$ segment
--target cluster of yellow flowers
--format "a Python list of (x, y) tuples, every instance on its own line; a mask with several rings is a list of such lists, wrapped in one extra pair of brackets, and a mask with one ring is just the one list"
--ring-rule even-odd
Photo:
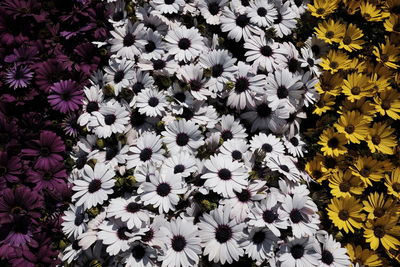
[(314, 0), (309, 5), (310, 14), (320, 21), (315, 29), (316, 36), (330, 46), (320, 65), (323, 69), (317, 89), (321, 97), (313, 112), (319, 118), (313, 134), (317, 140), (319, 152), (306, 165), (306, 170), (318, 183), (329, 188), (331, 199), (327, 206), (327, 216), (346, 245), (349, 255), (353, 262), (366, 266), (399, 266), (400, 256), (400, 151), (398, 144), (400, 127), (400, 94), (399, 90), (400, 64), (400, 0)]

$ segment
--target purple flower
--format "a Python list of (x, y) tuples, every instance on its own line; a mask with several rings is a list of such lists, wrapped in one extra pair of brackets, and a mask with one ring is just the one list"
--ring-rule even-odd
[(33, 77), (33, 73), (28, 66), (19, 65), (18, 67), (17, 65), (13, 67), (6, 73), (6, 81), (5, 79), (6, 84), (7, 84), (14, 89), (27, 87), (30, 83), (30, 81)]
[(14, 247), (21, 247), (27, 249), (27, 245), (37, 247), (38, 243), (33, 238), (33, 234), (37, 231), (37, 227), (34, 221), (32, 221), (30, 217), (26, 215), (13, 215), (10, 222), (1, 225), (0, 230), (0, 236), (6, 236), (0, 243), (2, 245), (6, 245)]
[(19, 157), (13, 156), (8, 156), (7, 152), (1, 152), (0, 150), (0, 183), (3, 179), (3, 181), (7, 181), (13, 183), (19, 181), (18, 176), (22, 174), (21, 168), (22, 170), (22, 165)]
[(61, 155), (65, 150), (65, 146), (61, 138), (53, 132), (49, 131), (42, 131), (40, 134), (40, 140), (36, 140), (32, 141), (32, 148), (24, 149), (22, 151), (23, 155), (28, 156), (32, 156), (37, 157), (34, 167), (40, 169), (48, 169), (56, 166), (63, 160), (63, 156)]
[(77, 122), (77, 117), (75, 113), (70, 113), (72, 114), (67, 115), (63, 121), (61, 125), (63, 128), (64, 132), (68, 135), (73, 137), (77, 137), (79, 129), (79, 126)]
[(77, 71), (81, 71), (86, 74), (89, 75), (95, 70), (100, 62), (100, 57), (96, 55), (96, 50), (93, 44), (89, 43), (85, 43), (77, 46), (76, 47), (73, 52), (73, 58), (75, 62), (76, 63), (75, 68)]
[(83, 91), (79, 89), (77, 85), (74, 81), (70, 80), (62, 81), (54, 84), (51, 88), (51, 94), (47, 97), (50, 104), (54, 109), (59, 111), (63, 113), (67, 113), (78, 109), (82, 103), (83, 95)]
[(51, 86), (55, 83), (62, 79), (64, 74), (63, 73), (65, 69), (58, 61), (54, 59), (50, 59), (50, 60), (36, 64), (36, 75), (35, 79), (36, 83), (40, 88), (42, 90), (47, 93), (49, 92)]
[(22, 46), (18, 48), (14, 48), (13, 54), (7, 55), (4, 60), (5, 62), (10, 63), (14, 63), (18, 65), (21, 64), (26, 64), (31, 63), (35, 60), (37, 59), (38, 49), (34, 46), (30, 46), (22, 45)]
[(59, 165), (49, 169), (37, 169), (28, 171), (28, 176), (27, 181), (31, 182), (31, 183), (35, 184), (34, 189), (40, 191), (44, 189), (54, 191), (54, 190), (58, 191), (62, 190), (65, 185), (67, 176), (68, 176), (66, 171), (64, 168), (63, 164), (59, 164)]

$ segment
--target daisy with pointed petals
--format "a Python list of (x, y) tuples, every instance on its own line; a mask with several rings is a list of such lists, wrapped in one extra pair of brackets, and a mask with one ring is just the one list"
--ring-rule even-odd
[(136, 95), (140, 93), (143, 89), (148, 88), (152, 88), (154, 84), (154, 78), (149, 74), (151, 73), (144, 71), (139, 70), (141, 69), (136, 69), (132, 81), (132, 87), (131, 85), (132, 90)]
[(160, 231), (162, 232), (164, 244), (165, 244), (164, 253), (160, 258), (162, 262), (162, 267), (181, 267), (197, 266), (201, 252), (201, 245), (200, 247), (201, 240), (198, 234), (198, 230), (197, 225), (194, 225), (193, 222), (180, 218), (171, 220), (167, 225), (161, 227)]
[(298, 134), (290, 138), (284, 137), (283, 141), (286, 148), (291, 155), (295, 157), (303, 157), (303, 153), (305, 150), (304, 145), (305, 147), (305, 142), (303, 142), (301, 136)]
[(163, 42), (163, 38), (159, 33), (152, 30), (153, 29), (148, 29), (146, 33), (141, 40), (137, 41), (142, 44), (142, 52), (140, 55), (141, 58), (148, 59), (160, 59), (165, 52), (165, 42)]
[(161, 58), (148, 60), (143, 58), (140, 58), (138, 63), (137, 64), (141, 71), (151, 71), (156, 75), (168, 76), (172, 76), (175, 74), (179, 67), (178, 63), (171, 57), (167, 54), (163, 54)]
[(199, 62), (202, 67), (206, 69), (210, 69), (211, 73), (210, 77), (206, 84), (209, 89), (214, 92), (219, 92), (223, 90), (226, 83), (233, 80), (234, 74), (237, 70), (237, 66), (235, 65), (236, 59), (232, 57), (230, 53), (226, 50), (213, 50), (206, 54), (201, 55)]
[(83, 103), (82, 108), (82, 112), (78, 119), (78, 123), (82, 126), (87, 125), (93, 115), (92, 112), (98, 111), (100, 109), (100, 105), (103, 101), (104, 97), (102, 91), (98, 85), (93, 85), (88, 88), (86, 86), (84, 89), (85, 96), (82, 101)]
[(162, 132), (163, 139), (162, 141), (166, 144), (168, 149), (171, 153), (175, 153), (183, 151), (194, 152), (201, 146), (204, 144), (202, 136), (198, 126), (194, 123), (190, 121), (186, 121), (185, 119), (180, 119), (182, 120), (177, 120), (169, 124), (165, 127), (165, 131)]
[(278, 14), (278, 13), (272, 1), (268, 0), (255, 0), (254, 2), (250, 2), (250, 5), (246, 7), (246, 11), (247, 11), (250, 18), (250, 22), (251, 22), (257, 25), (262, 28), (269, 26), (271, 26), (276, 19)]
[(235, 139), (230, 139), (232, 140), (225, 141), (220, 148), (221, 155), (222, 154), (231, 157), (234, 161), (239, 161), (243, 160), (246, 165), (246, 162), (250, 161), (251, 156), (251, 152), (249, 150), (249, 146), (245, 140)]
[(248, 179), (248, 172), (243, 164), (239, 162), (235, 161), (228, 157), (223, 155), (216, 156), (212, 156), (207, 160), (203, 163), (207, 171), (201, 176), (202, 179), (206, 179), (204, 186), (219, 194), (220, 194), (224, 197), (235, 197), (235, 192), (241, 192), (248, 184), (247, 177)]
[(221, 23), (220, 19), (222, 15), (222, 11), (225, 5), (226, 6), (228, 2), (228, 0), (199, 0), (198, 3), (198, 7), (202, 15), (208, 24), (213, 25), (218, 25)]
[(144, 207), (140, 199), (141, 198), (137, 196), (133, 196), (127, 199), (121, 197), (112, 199), (107, 209), (107, 217), (113, 217), (120, 220), (125, 223), (129, 229), (140, 228), (144, 225), (146, 225), (150, 222), (150, 218), (149, 213), (142, 208)]
[(144, 234), (145, 228), (137, 228), (129, 229), (124, 223), (119, 220), (112, 219), (110, 220), (106, 220), (102, 222), (99, 227), (99, 231), (97, 235), (99, 240), (106, 246), (106, 252), (111, 256), (117, 255), (121, 252), (127, 251), (130, 247), (130, 244), (135, 241), (140, 240), (142, 235)]
[(142, 44), (138, 40), (143, 38), (144, 34), (146, 33), (143, 28), (144, 26), (142, 23), (136, 22), (133, 25), (129, 19), (122, 27), (114, 27), (114, 30), (109, 33), (115, 38), (108, 41), (111, 45), (110, 52), (115, 54), (119, 57), (126, 58), (132, 60), (134, 60), (136, 56), (140, 55), (140, 49), (142, 48)]
[(98, 204), (101, 204), (108, 199), (108, 195), (113, 193), (113, 187), (116, 181), (112, 178), (116, 175), (113, 169), (108, 169), (103, 163), (99, 163), (94, 166), (93, 170), (89, 165), (85, 165), (82, 174), (82, 179), (78, 179), (73, 181), (74, 185), (72, 188), (72, 190), (77, 192), (72, 196), (72, 200), (76, 202), (76, 206), (83, 205), (86, 210)]
[(247, 136), (245, 129), (240, 123), (238, 120), (235, 120), (235, 117), (231, 115), (222, 115), (220, 119), (220, 122), (215, 126), (215, 130), (217, 130), (220, 136), (224, 141), (234, 139), (245, 139)]
[(254, 228), (249, 231), (248, 240), (244, 241), (242, 245), (245, 250), (245, 254), (247, 254), (250, 258), (254, 260), (261, 265), (266, 259), (273, 257), (275, 248), (277, 247), (277, 241), (279, 241), (279, 238), (267, 228)]
[(192, 60), (197, 57), (201, 53), (204, 48), (203, 38), (199, 33), (198, 29), (194, 28), (187, 29), (185, 26), (181, 26), (181, 27), (170, 30), (164, 40), (167, 42), (167, 50), (169, 55), (173, 55), (175, 60), (188, 62)]
[(364, 209), (362, 205), (357, 198), (352, 196), (345, 198), (332, 198), (330, 203), (327, 208), (329, 218), (337, 228), (338, 227), (340, 231), (342, 229), (347, 233), (351, 232), (354, 233), (355, 229), (359, 229), (363, 227), (362, 223), (365, 219), (365, 214), (360, 212)]
[(190, 93), (195, 99), (200, 100), (206, 100), (212, 95), (211, 91), (207, 89), (206, 84), (207, 80), (204, 76), (203, 69), (199, 64), (193, 65), (195, 64), (183, 65), (178, 71), (177, 76), (180, 80), (186, 83)]
[(318, 266), (325, 267), (345, 267), (349, 266), (351, 262), (350, 261), (349, 257), (345, 248), (342, 248), (341, 244), (338, 242), (336, 242), (332, 235), (328, 235), (327, 237), (322, 244), (322, 250), (320, 251), (321, 257), (320, 261)]
[(63, 221), (62, 226), (63, 233), (69, 237), (74, 236), (72, 237), (77, 238), (79, 235), (87, 230), (87, 226), (88, 216), (84, 211), (82, 206), (75, 206), (71, 204), (70, 203), (69, 208), (69, 209), (65, 211), (63, 218), (62, 216)]
[(252, 65), (255, 70), (259, 69), (264, 70), (271, 72), (278, 68), (279, 65), (282, 65), (286, 58), (287, 51), (283, 48), (277, 43), (273, 41), (268, 39), (264, 35), (258, 36), (254, 35), (247, 39), (244, 44), (244, 48), (248, 51), (245, 52), (246, 60), (248, 62), (252, 62)]
[(294, 12), (293, 11), (290, 6), (290, 1), (287, 1), (283, 3), (280, 1), (275, 1), (275, 5), (277, 9), (278, 13), (277, 17), (275, 20), (273, 25), (276, 32), (276, 35), (281, 38), (283, 37), (291, 34), (293, 29), (297, 28), (296, 27), (298, 15)]
[(238, 110), (242, 110), (246, 107), (256, 106), (255, 105), (254, 99), (265, 93), (264, 92), (264, 88), (266, 81), (266, 75), (257, 75), (251, 70), (251, 66), (244, 63), (241, 60), (238, 64), (238, 72), (234, 76), (233, 85), (233, 89), (229, 93), (227, 100), (227, 105)]
[(152, 0), (150, 3), (153, 8), (163, 14), (170, 14), (179, 13), (185, 5), (185, 1), (183, 0)]
[(288, 243), (281, 245), (280, 250), (278, 255), (278, 259), (281, 267), (301, 267), (306, 266), (308, 267), (319, 266), (320, 253), (316, 252), (318, 251), (318, 243), (311, 237), (303, 237), (299, 238), (295, 238), (291, 239)]
[(181, 175), (174, 174), (170, 174), (162, 175), (158, 173), (149, 176), (149, 181), (141, 184), (137, 191), (140, 195), (141, 199), (145, 205), (151, 205), (156, 209), (158, 206), (159, 213), (166, 213), (171, 210), (175, 210), (175, 206), (178, 204), (179, 200), (178, 194), (184, 194), (187, 190), (186, 185), (182, 179)]
[(228, 7), (224, 7), (223, 14), (220, 19), (221, 21), (221, 32), (228, 32), (228, 38), (232, 39), (238, 42), (243, 38), (245, 40), (249, 38), (259, 29), (251, 24), (249, 16), (244, 12), (238, 13), (240, 12), (233, 11)]
[(132, 154), (128, 156), (127, 160), (128, 162), (126, 167), (129, 169), (133, 168), (151, 161), (152, 162), (160, 162), (164, 160), (164, 155), (165, 151), (162, 147), (162, 142), (160, 138), (157, 134), (150, 132), (144, 132), (137, 140), (137, 142), (135, 146), (130, 147), (130, 151)]
[(166, 173), (172, 173), (181, 175), (183, 177), (187, 177), (191, 175), (191, 173), (196, 172), (198, 168), (197, 169), (197, 164), (196, 159), (192, 154), (188, 152), (182, 151), (183, 152), (173, 154), (163, 162), (161, 172)]
[(200, 223), (198, 223), (199, 230), (199, 235), (202, 241), (202, 245), (204, 248), (204, 255), (208, 255), (209, 261), (218, 262), (224, 265), (227, 261), (230, 265), (234, 261), (238, 261), (239, 257), (243, 256), (244, 252), (241, 243), (245, 236), (243, 232), (245, 226), (244, 223), (238, 223), (234, 220), (230, 220), (229, 217), (231, 210), (231, 206), (225, 205), (227, 206), (220, 206), (216, 209), (212, 210), (210, 214), (206, 213), (200, 218)]
[(162, 116), (164, 113), (167, 106), (167, 103), (165, 95), (162, 91), (158, 91), (155, 89), (152, 89), (148, 88), (143, 90), (138, 94), (136, 101), (136, 107), (139, 108), (139, 112), (146, 115), (147, 116), (153, 117)]
[(104, 69), (106, 73), (104, 76), (104, 82), (110, 85), (114, 88), (114, 93), (116, 96), (121, 92), (122, 88), (130, 87), (132, 84), (132, 80), (134, 76), (133, 66), (134, 62), (126, 59), (124, 56), (122, 59), (111, 59), (108, 66)]
[(280, 138), (279, 138), (272, 134), (259, 133), (258, 135), (254, 135), (251, 141), (250, 142), (250, 148), (253, 153), (260, 153), (263, 157), (264, 158), (268, 159), (270, 157), (277, 157), (280, 155), (284, 155), (285, 153), (285, 148)]
[(151, 267), (156, 266), (157, 252), (155, 249), (149, 246), (138, 241), (134, 241), (131, 245), (130, 243), (130, 248), (122, 254), (121, 253), (122, 258), (121, 262), (125, 263), (125, 266), (146, 267)]

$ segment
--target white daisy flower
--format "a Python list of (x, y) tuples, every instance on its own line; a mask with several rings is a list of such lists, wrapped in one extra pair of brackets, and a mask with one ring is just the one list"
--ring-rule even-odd
[(243, 139), (247, 138), (247, 133), (246, 135), (245, 128), (240, 124), (239, 120), (235, 120), (235, 117), (231, 115), (224, 115), (220, 117), (220, 122), (216, 125), (215, 130), (219, 133), (220, 137), (221, 138), (225, 141), (233, 139)]
[(231, 140), (224, 141), (220, 149), (221, 154), (225, 155), (232, 158), (234, 160), (239, 161), (243, 160), (245, 163), (249, 161), (251, 157), (251, 153), (249, 150), (249, 146), (245, 140), (237, 139), (229, 139)]
[(162, 147), (162, 142), (159, 136), (154, 133), (150, 132), (144, 132), (137, 140), (137, 142), (135, 146), (130, 147), (130, 151), (132, 154), (128, 156), (127, 161), (128, 161), (126, 166), (128, 170), (129, 169), (142, 165), (148, 162), (160, 162), (164, 160), (164, 155), (165, 151)]
[(318, 266), (323, 267), (346, 267), (350, 265), (351, 263), (349, 257), (346, 253), (346, 249), (341, 247), (340, 243), (335, 241), (332, 235), (328, 235), (327, 237), (322, 244), (322, 250), (320, 251), (321, 257)]
[(125, 10), (126, 4), (125, 6), (125, 1), (121, 0), (117, 0), (113, 6), (112, 7), (112, 13), (108, 21), (115, 27), (119, 27), (124, 25), (126, 23), (127, 15), (127, 11)]
[(110, 52), (115, 53), (119, 57), (126, 58), (132, 60), (134, 60), (136, 56), (140, 55), (140, 51), (143, 46), (138, 40), (143, 38), (145, 32), (143, 28), (145, 26), (141, 23), (137, 22), (133, 24), (128, 20), (126, 24), (121, 27), (116, 27), (110, 33), (114, 38), (108, 41), (111, 45)]
[(172, 14), (177, 13), (182, 10), (182, 9), (185, 5), (185, 1), (183, 0), (151, 0), (150, 3), (154, 9), (162, 13), (163, 14)]
[(277, 17), (278, 13), (273, 3), (272, 4), (270, 0), (256, 0), (253, 2), (249, 2), (250, 5), (246, 8), (247, 11), (250, 18), (250, 22), (255, 24), (259, 26), (260, 27), (264, 28), (272, 25), (274, 21)]
[(127, 225), (128, 229), (140, 228), (144, 225), (146, 225), (150, 222), (150, 218), (149, 213), (142, 208), (144, 207), (140, 199), (140, 197), (136, 196), (132, 196), (126, 199), (121, 197), (117, 198), (111, 200), (109, 205), (107, 209), (107, 217), (113, 217), (119, 219)]
[(80, 247), (78, 243), (79, 243), (78, 240), (74, 240), (70, 245), (65, 248), (62, 254), (62, 258), (61, 260), (66, 262), (69, 264), (70, 264), (74, 261), (75, 262), (79, 257), (82, 252), (82, 248)]
[(134, 76), (133, 66), (134, 62), (126, 59), (127, 58), (122, 58), (121, 60), (117, 59), (111, 59), (108, 66), (104, 68), (106, 73), (104, 77), (105, 82), (113, 87), (114, 93), (116, 96), (121, 92), (122, 88), (126, 88), (132, 86), (132, 80)]
[(278, 259), (281, 267), (301, 267), (306, 266), (308, 267), (319, 266), (319, 261), (320, 256), (317, 252), (316, 246), (319, 246), (313, 238), (305, 237), (295, 239), (297, 238), (292, 239), (287, 243), (281, 245), (280, 250), (278, 255)]
[(159, 258), (162, 263), (161, 266), (164, 267), (183, 267), (196, 266), (199, 261), (199, 256), (197, 256), (201, 254), (201, 245), (200, 247), (201, 240), (199, 236), (197, 225), (195, 225), (191, 222), (181, 218), (177, 218), (170, 221), (169, 223), (162, 227), (160, 231), (162, 232), (164, 236), (163, 240), (165, 245), (164, 251), (164, 255)]
[(169, 31), (165, 38), (166, 43), (167, 41), (167, 50), (169, 55), (173, 55), (175, 60), (188, 62), (192, 60), (197, 57), (201, 53), (204, 48), (203, 38), (199, 33), (198, 29), (192, 27), (188, 29), (184, 26), (176, 28)]
[(140, 186), (137, 191), (140, 195), (141, 199), (145, 205), (151, 205), (155, 208), (158, 208), (159, 213), (166, 213), (170, 210), (174, 210), (179, 201), (178, 194), (184, 194), (187, 190), (186, 185), (183, 181), (181, 176), (176, 174), (172, 174), (164, 175), (159, 174), (157, 175), (149, 175), (150, 182), (143, 182)]
[(246, 107), (254, 107), (255, 105), (254, 99), (259, 97), (264, 94), (264, 88), (266, 81), (266, 75), (257, 75), (251, 70), (251, 66), (244, 63), (240, 61), (238, 64), (238, 72), (234, 76), (233, 85), (233, 89), (230, 90), (229, 95), (227, 99), (227, 103), (229, 107), (235, 108), (238, 110), (242, 110)]
[(103, 222), (106, 218), (106, 212), (104, 211), (99, 213), (96, 217), (89, 221), (88, 226), (88, 230), (85, 232), (79, 235), (78, 240), (79, 238), (79, 246), (81, 246), (86, 252), (98, 239), (97, 235), (98, 231), (98, 228)]
[(162, 215), (159, 215), (155, 216), (151, 224), (147, 227), (148, 229), (144, 234), (141, 239), (141, 242), (151, 247), (156, 248), (156, 247), (160, 248), (163, 246), (165, 246), (164, 241), (164, 234), (161, 230), (160, 232), (161, 227), (162, 227), (168, 224), (168, 223), (164, 216)]
[(198, 7), (202, 15), (208, 24), (213, 25), (218, 25), (221, 23), (220, 20), (224, 6), (226, 6), (228, 2), (228, 0), (199, 0), (198, 5)]
[(189, 90), (184, 90), (179, 84), (179, 82), (174, 82), (172, 86), (168, 88), (167, 92), (167, 96), (174, 99), (170, 100), (170, 108), (172, 111), (172, 113), (179, 115), (183, 114), (185, 108), (188, 108), (192, 106), (194, 101), (195, 101), (193, 97), (190, 93)]
[(206, 100), (213, 94), (207, 89), (206, 84), (207, 80), (204, 76), (203, 72), (203, 68), (199, 65), (190, 64), (182, 66), (178, 71), (177, 76), (180, 80), (186, 83), (190, 93), (198, 100)]
[(267, 156), (265, 159), (265, 162), (268, 168), (269, 168), (273, 171), (276, 171), (282, 174), (286, 178), (293, 182), (299, 182), (301, 177), (298, 169), (293, 159), (288, 156), (280, 155), (279, 155), (275, 157), (271, 156)]
[(305, 43), (304, 48), (309, 49), (312, 51), (314, 56), (318, 58), (320, 58), (327, 54), (329, 50), (329, 45), (322, 40), (313, 35), (312, 37), (309, 37)]
[(259, 31), (260, 29), (254, 26), (250, 23), (250, 19), (248, 15), (244, 12), (234, 12), (228, 7), (224, 7), (223, 14), (220, 19), (221, 23), (221, 32), (228, 32), (228, 38), (232, 39), (238, 42), (243, 38), (245, 40), (251, 37), (255, 33)]
[(252, 62), (252, 65), (255, 70), (259, 69), (264, 70), (268, 72), (272, 72), (277, 69), (279, 65), (282, 65), (286, 58), (285, 55), (288, 52), (277, 43), (272, 40), (268, 40), (264, 35), (258, 36), (254, 35), (247, 39), (244, 44), (244, 48), (248, 51), (245, 52), (246, 60), (248, 62)]
[(136, 106), (139, 110), (139, 112), (146, 115), (147, 116), (153, 117), (162, 116), (167, 106), (167, 103), (165, 95), (162, 91), (158, 91), (155, 89), (153, 89), (148, 88), (143, 90), (138, 94), (136, 101)]
[(248, 239), (243, 243), (243, 247), (245, 250), (245, 254), (247, 254), (251, 259), (256, 261), (256, 263), (260, 264), (265, 261), (265, 260), (274, 256), (274, 252), (276, 247), (277, 247), (277, 243), (280, 239), (276, 236), (269, 230), (266, 228), (254, 228), (250, 230)]
[(151, 267), (156, 266), (157, 252), (155, 249), (142, 243), (138, 241), (136, 241), (131, 244), (129, 249), (121, 255), (122, 259), (121, 261), (126, 264), (124, 265), (126, 266), (145, 267)]
[(139, 61), (137, 65), (142, 71), (152, 71), (153, 73), (154, 74), (164, 76), (172, 76), (175, 74), (179, 67), (178, 63), (167, 55), (168, 54), (164, 54), (161, 58), (148, 60), (140, 57)]
[(176, 153), (182, 151), (186, 151), (194, 153), (198, 148), (204, 144), (201, 133), (197, 125), (191, 121), (187, 121), (184, 119), (180, 119), (182, 120), (177, 120), (165, 126), (165, 130), (161, 133), (163, 137), (162, 141), (167, 145), (168, 150), (172, 153)]
[(144, 235), (145, 228), (137, 228), (129, 229), (125, 224), (119, 220), (111, 219), (109, 220), (103, 221), (99, 228), (98, 237), (106, 247), (106, 252), (111, 256), (117, 255), (121, 252), (127, 251), (130, 247), (130, 244), (136, 241), (141, 239), (141, 235)]
[(285, 42), (280, 45), (289, 53), (286, 54), (285, 67), (293, 74), (300, 74), (301, 70), (301, 66), (300, 57), (299, 53), (296, 47), (290, 42)]
[(83, 99), (82, 112), (77, 121), (81, 126), (86, 126), (93, 116), (95, 116), (91, 113), (100, 110), (100, 106), (104, 99), (102, 91), (98, 85), (93, 85), (88, 88), (86, 87), (84, 88), (85, 98)]
[(301, 103), (298, 103), (295, 107), (295, 111), (290, 112), (289, 116), (290, 117), (286, 119), (285, 132), (289, 137), (292, 137), (300, 132), (300, 125), (302, 121), (302, 120), (307, 118), (306, 112), (304, 112), (301, 108)]
[(198, 224), (199, 230), (199, 235), (202, 241), (202, 245), (204, 248), (204, 255), (208, 255), (209, 261), (219, 262), (222, 264), (228, 263), (230, 264), (234, 261), (238, 261), (239, 257), (243, 256), (244, 252), (241, 243), (245, 236), (243, 233), (244, 223), (238, 223), (234, 220), (230, 220), (229, 217), (231, 210), (231, 206), (219, 206), (218, 209), (211, 210), (210, 214), (206, 213), (200, 218), (200, 222)]
[(141, 49), (143, 53), (140, 54), (140, 57), (146, 59), (160, 59), (165, 52), (165, 43), (163, 42), (163, 38), (160, 33), (155, 32), (151, 29), (148, 29), (145, 35), (142, 37), (143, 39), (137, 41), (141, 43), (142, 49)]
[(108, 195), (113, 193), (113, 187), (116, 181), (112, 178), (116, 175), (113, 169), (108, 169), (103, 163), (99, 163), (94, 166), (93, 170), (89, 165), (85, 165), (84, 169), (82, 173), (82, 179), (74, 180), (72, 190), (77, 192), (72, 196), (72, 201), (76, 201), (75, 205), (78, 206), (83, 205), (86, 210), (98, 204), (101, 204), (108, 199)]
[(300, 57), (301, 67), (304, 68), (309, 68), (311, 72), (317, 76), (319, 76), (321, 72), (321, 68), (320, 70), (319, 65), (322, 61), (322, 59), (315, 57), (312, 49), (308, 47), (302, 47), (300, 51), (301, 51), (301, 59)]
[(293, 156), (298, 158), (303, 157), (303, 153), (305, 150), (305, 142), (302, 141), (300, 135), (298, 134), (290, 138), (284, 137), (284, 144), (289, 153)]
[(320, 98), (319, 94), (314, 86), (318, 83), (318, 79), (314, 77), (312, 77), (310, 72), (309, 71), (305, 73), (304, 73), (302, 77), (301, 81), (303, 84), (303, 88), (305, 91), (303, 98), (303, 104), (307, 107), (317, 102)]
[(213, 50), (208, 53), (201, 55), (199, 61), (201, 66), (206, 69), (210, 69), (211, 74), (209, 79), (206, 84), (209, 89), (214, 92), (219, 92), (223, 90), (226, 83), (233, 80), (234, 74), (237, 70), (237, 66), (235, 65), (236, 59), (231, 56), (227, 50)]
[(127, 145), (122, 146), (121, 142), (119, 142), (115, 145), (111, 145), (106, 147), (103, 151), (99, 151), (95, 156), (94, 158), (96, 158), (97, 162), (103, 163), (110, 167), (114, 169), (119, 169), (119, 166), (125, 165), (127, 158), (127, 154), (129, 150), (129, 146)]
[(241, 192), (248, 184), (247, 177), (248, 179), (248, 172), (244, 165), (238, 161), (234, 161), (229, 157), (228, 157), (221, 154), (217, 156), (212, 156), (204, 162), (204, 166), (206, 169), (205, 173), (201, 177), (202, 179), (206, 179), (204, 186), (217, 193), (222, 195), (224, 197), (235, 197), (235, 192)]
[(251, 151), (254, 153), (260, 153), (263, 158), (276, 157), (280, 155), (284, 155), (285, 153), (285, 148), (280, 138), (279, 138), (272, 134), (259, 133), (258, 135), (254, 135), (251, 141), (250, 142)]
[(64, 212), (64, 216), (62, 218), (63, 222), (61, 223), (63, 232), (67, 237), (71, 237), (71, 236), (75, 239), (81, 234), (87, 230), (87, 226), (88, 216), (84, 211), (84, 210), (82, 206), (75, 206), (71, 204), (70, 203), (69, 208), (69, 209)]
[(275, 3), (278, 13), (277, 19), (274, 22), (273, 26), (276, 32), (276, 35), (281, 38), (283, 37), (291, 34), (293, 29), (296, 28), (297, 20), (296, 20), (299, 16), (294, 12), (293, 11), (290, 6), (290, 1), (287, 1), (284, 3), (280, 0), (276, 1), (275, 2)]
[(189, 176), (193, 173), (197, 171), (197, 165), (196, 158), (191, 154), (187, 152), (183, 151), (179, 153), (175, 153), (165, 160), (161, 168), (161, 172), (168, 173), (180, 174), (184, 178)]

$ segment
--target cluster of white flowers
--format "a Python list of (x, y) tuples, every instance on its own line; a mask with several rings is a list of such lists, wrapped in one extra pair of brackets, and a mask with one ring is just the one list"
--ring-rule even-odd
[(319, 57), (324, 48), (311, 36), (300, 49), (287, 40), (295, 40), (296, 22), (305, 11), (308, 1), (238, 0), (152, 0), (141, 5), (129, 2), (135, 9), (134, 16), (128, 16), (125, 1), (109, 1), (112, 11), (110, 21), (114, 27), (108, 45), (111, 55), (109, 66), (92, 77), (92, 87), (86, 88), (83, 112), (78, 121), (87, 133), (78, 143), (72, 155), (76, 163), (70, 178), (73, 188), (72, 204), (64, 216), (63, 230), (72, 243), (63, 252), (63, 260), (76, 266), (88, 266), (88, 262), (110, 266), (216, 266), (237, 261), (249, 262), (264, 266), (294, 267), (299, 266), (349, 266), (347, 253), (332, 237), (319, 230), (318, 208), (309, 196), (307, 184), (311, 179), (301, 167), (301, 158), (305, 150), (300, 131), (301, 120), (306, 116), (303, 108), (319, 100), (314, 86), (317, 82)]

